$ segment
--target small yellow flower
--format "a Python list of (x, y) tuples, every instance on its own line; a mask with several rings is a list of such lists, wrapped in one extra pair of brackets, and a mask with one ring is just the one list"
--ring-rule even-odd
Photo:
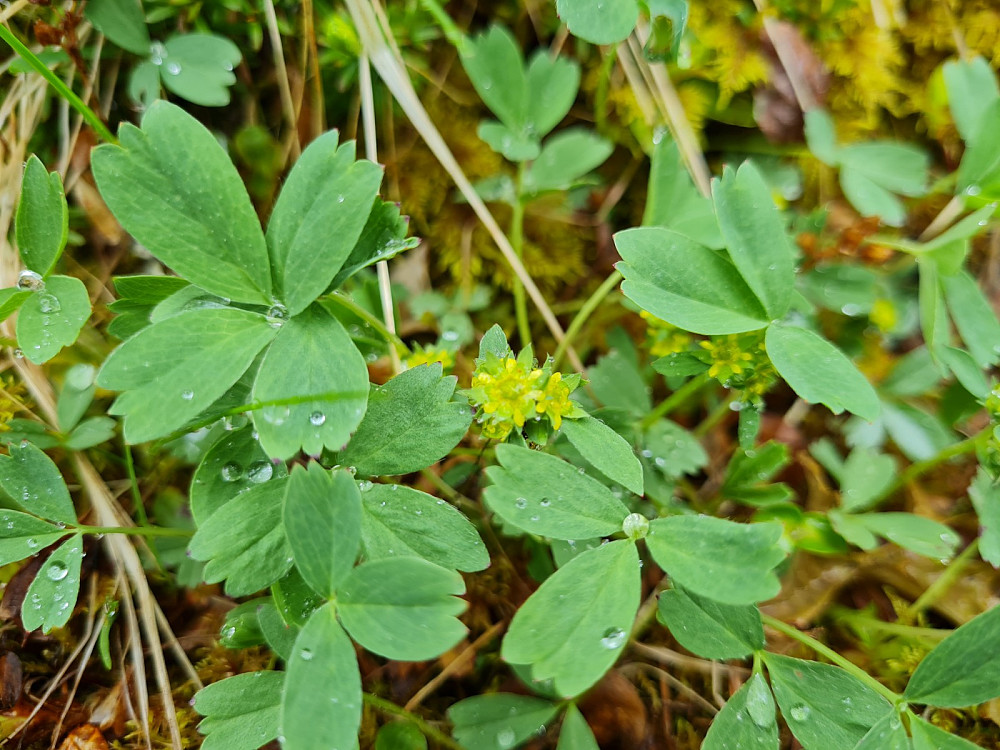
[(690, 334), (663, 320), (658, 318), (643, 310), (639, 314), (647, 323), (647, 333), (650, 354), (656, 357), (662, 357), (688, 350), (693, 338)]
[(436, 362), (441, 362), (443, 371), (448, 372), (454, 365), (454, 357), (451, 351), (443, 348), (439, 349), (432, 346), (425, 348), (421, 348), (418, 344), (411, 355), (405, 359), (405, 364), (407, 369)]
[(562, 382), (562, 373), (556, 372), (549, 377), (536, 406), (537, 414), (548, 416), (553, 428), (558, 430), (561, 425), (563, 415), (573, 410), (569, 397), (571, 389)]
[(472, 382), (473, 390), (480, 389), (483, 395), (482, 409), (485, 414), (493, 417), (494, 421), (508, 420), (518, 427), (522, 427), (528, 415), (534, 413), (535, 401), (541, 394), (537, 387), (537, 382), (542, 374), (542, 370), (532, 370), (520, 364), (514, 358), (505, 358), (497, 375), (485, 370), (476, 374)]
[(898, 315), (894, 304), (890, 299), (880, 298), (873, 303), (869, 316), (870, 322), (883, 332), (888, 332), (895, 328), (898, 321)]
[(754, 354), (743, 350), (739, 335), (733, 334), (724, 336), (718, 336), (706, 341), (701, 341), (700, 346), (708, 352), (711, 364), (707, 374), (711, 377), (724, 381), (728, 380), (733, 376), (742, 375), (750, 362), (754, 360)]

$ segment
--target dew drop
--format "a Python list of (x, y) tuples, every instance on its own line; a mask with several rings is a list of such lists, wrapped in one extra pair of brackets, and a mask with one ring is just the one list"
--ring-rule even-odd
[(232, 482), (239, 480), (243, 473), (242, 468), (237, 462), (229, 462), (222, 467), (221, 474), (223, 481)]
[[(371, 490), (373, 486), (372, 482), (368, 480), (362, 480), (357, 483), (359, 491), (363, 492)], [(385, 505), (384, 501), (382, 505)]]
[(312, 650), (307, 648), (303, 648), (300, 652), (300, 658), (306, 661), (313, 659), (313, 654)]
[(809, 717), (811, 713), (811, 709), (807, 706), (803, 704), (797, 704), (792, 706), (789, 713), (791, 718), (797, 721), (806, 721)]
[(606, 630), (601, 639), (601, 646), (606, 649), (611, 650), (620, 648), (624, 643), (626, 639), (626, 632), (620, 628), (614, 627)]
[(272, 327), (277, 328), (281, 326), (288, 319), (288, 312), (286, 307), (279, 303), (275, 303), (266, 311), (266, 320)]
[(502, 750), (507, 750), (512, 747), (513, 747), (516, 741), (516, 735), (513, 729), (508, 728), (497, 733), (496, 738), (497, 746)]
[(36, 549), (39, 545), (38, 541), (34, 538), (29, 538), (25, 540), (25, 545), (30, 549)]
[(320, 426), (324, 424), (326, 420), (326, 415), (322, 412), (316, 411), (311, 413), (309, 417), (309, 421), (312, 425), (316, 426)]
[(524, 497), (519, 497), (515, 502), (515, 506), (520, 509), (523, 509), (527, 507), (527, 501)]
[(43, 290), (45, 286), (42, 276), (35, 272), (30, 270), (22, 270), (19, 275), (16, 283), (18, 290), (35, 292)]
[(623, 521), (622, 526), (622, 530), (628, 538), (634, 540), (646, 537), (649, 531), (650, 523), (646, 517), (638, 513), (631, 513)]
[(247, 478), (250, 482), (257, 483), (262, 483), (270, 480), (273, 474), (273, 464), (269, 461), (261, 460), (253, 463), (248, 467), (247, 474)]
[(181, 396), (182, 400), (188, 401), (192, 400), (194, 396), (194, 392), (190, 389), (182, 391)]
[(19, 348), (15, 348), (13, 351), (13, 356), (17, 359), (23, 359), (25, 355), (24, 354), (23, 350)]
[(182, 68), (180, 64), (176, 62), (169, 62), (166, 67), (166, 72), (171, 75), (180, 75)]
[(538, 504), (542, 507), (548, 507), (551, 505), (551, 501), (547, 498), (543, 498)]
[(345, 202), (345, 196), (343, 195), (338, 195), (337, 200), (337, 204), (341, 204)]
[(61, 309), (61, 304), (58, 299), (58, 298), (51, 294), (40, 294), (38, 300), (40, 312), (48, 314), (59, 312)]
[(52, 562), (48, 568), (46, 575), (51, 581), (60, 581), (67, 577), (68, 573), (68, 566), (64, 563), (58, 560)]
[(153, 42), (150, 48), (150, 61), (155, 65), (159, 66), (163, 64), (164, 58), (168, 55), (165, 46), (160, 42)]

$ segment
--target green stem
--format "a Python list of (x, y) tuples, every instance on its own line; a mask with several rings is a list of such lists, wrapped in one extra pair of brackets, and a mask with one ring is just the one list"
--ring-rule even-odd
[(874, 498), (871, 503), (873, 506), (897, 492), (915, 479), (925, 474), (950, 459), (975, 451), (980, 441), (990, 434), (992, 427), (987, 427), (975, 435), (945, 448), (933, 457), (912, 464), (903, 471), (892, 484)]
[(434, 19), (441, 29), (445, 37), (456, 49), (461, 54), (465, 54), (469, 45), (468, 39), (465, 35), (453, 21), (449, 15), (436, 0), (421, 0), (421, 5)]
[(918, 615), (924, 611), (948, 591), (959, 577), (971, 559), (978, 552), (979, 540), (977, 537), (951, 562), (937, 579), (908, 607), (899, 616), (900, 621), (907, 623), (915, 621)]
[(131, 447), (128, 443), (124, 443), (124, 449), (125, 463), (128, 477), (130, 482), (130, 486), (135, 512), (139, 520), (139, 525), (144, 527), (149, 526), (148, 517), (145, 510), (138, 484)]
[(612, 272), (604, 282), (591, 295), (585, 302), (571, 322), (562, 341), (558, 345), (554, 355), (554, 366), (557, 370), (565, 354), (586, 322), (600, 304), (617, 285), (622, 278), (621, 274), (617, 270)]
[(673, 411), (679, 406), (685, 402), (704, 386), (710, 379), (706, 372), (698, 375), (690, 379), (659, 404), (656, 408), (646, 415), (640, 423), (640, 429), (644, 431), (648, 429), (659, 420)]
[(25, 45), (5, 26), (0, 25), (0, 38), (7, 42), (17, 54), (21, 57), (37, 72), (65, 99), (77, 110), (84, 119), (102, 139), (110, 143), (117, 143), (117, 140), (97, 114), (89, 107)]
[(106, 534), (121, 534), (146, 537), (190, 537), (194, 534), (193, 530), (149, 526), (139, 527), (107, 527), (78, 525), (74, 527), (76, 531), (87, 534), (101, 535)]
[(335, 292), (322, 298), (323, 300), (334, 304), (356, 316), (377, 331), (386, 342), (395, 346), (402, 351), (407, 353), (411, 350), (397, 335), (388, 330), (385, 324), (378, 316), (374, 315), (340, 292)]
[(738, 396), (734, 393), (729, 393), (723, 400), (719, 402), (702, 422), (695, 428), (693, 432), (696, 437), (701, 437), (705, 435), (729, 413), (731, 412), (730, 405)]
[(863, 612), (837, 607), (830, 613), (838, 621), (843, 622), (856, 631), (875, 631), (905, 638), (940, 641), (950, 635), (954, 631), (908, 625), (897, 622), (886, 622), (871, 617)]
[(617, 45), (610, 45), (605, 53), (601, 63), (595, 97), (594, 111), (596, 130), (600, 133), (605, 134), (607, 130), (607, 102), (611, 76), (617, 57)]
[[(523, 162), (518, 164), (515, 189), (516, 198), (512, 208), (511, 224), (509, 233), (511, 246), (517, 258), (523, 262), (524, 226), (524, 216), (525, 208), (522, 194), (523, 178), (525, 169)], [(515, 276), (513, 282), (513, 292), (515, 312), (521, 347), (524, 348), (531, 345), (532, 341), (529, 321), (527, 313), (527, 304), (525, 290), (520, 278)]]
[(819, 641), (780, 620), (762, 613), (761, 617), (765, 625), (794, 639), (848, 672), (887, 699), (895, 706), (902, 697), (887, 687), (849, 660), (842, 656)]
[(463, 750), (462, 746), (422, 718), (389, 701), (369, 693), (363, 693), (363, 702), (383, 713), (400, 717), (413, 724), (427, 737), (442, 746), (454, 750)]

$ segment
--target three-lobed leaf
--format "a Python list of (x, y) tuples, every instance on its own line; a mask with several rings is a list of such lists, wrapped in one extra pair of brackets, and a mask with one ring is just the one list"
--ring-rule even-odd
[(237, 80), (233, 69), (242, 61), (242, 54), (236, 44), (225, 37), (204, 33), (185, 33), (172, 36), (164, 43), (158, 62), (154, 60), (164, 86), (170, 91), (195, 104), (202, 106), (224, 106), (230, 103), (230, 88)]
[(206, 736), (202, 746), (203, 750), (255, 750), (278, 737), (278, 729), (282, 690), (285, 682), (285, 673), (273, 671), (256, 671), (230, 677), (205, 687), (194, 696), (194, 707), (204, 718), (198, 726), (199, 732)]
[(365, 559), (369, 560), (405, 556), (416, 556), (447, 568), (472, 572), (489, 567), (490, 557), (476, 529), (462, 513), (445, 501), (403, 485), (361, 482), (361, 536)]
[(124, 123), (119, 131), (120, 145), (101, 145), (92, 152), (92, 169), (102, 196), (121, 225), (139, 242), (180, 275), (215, 294), (236, 301), (269, 305), (272, 299), (270, 270), (263, 232), (238, 172), (212, 133), (180, 107), (158, 100), (146, 112), (140, 129)]
[(633, 542), (621, 539), (584, 552), (569, 561), (548, 578), (517, 611), (503, 642), (502, 655), (510, 664), (531, 665), (532, 677), (537, 680), (553, 679), (556, 692), (567, 697), (578, 695), (595, 683), (612, 666), (627, 643), (639, 603), (640, 591), (640, 569), (638, 552)]
[(496, 453), (499, 465), (486, 468), (487, 476), (493, 484), (484, 491), (487, 504), (506, 521), (529, 532), (557, 539), (582, 539), (613, 534), (621, 529), (622, 521), (628, 513), (628, 508), (605, 486), (568, 463), (556, 457), (509, 444), (497, 446)]
[(767, 325), (769, 317), (757, 298), (732, 262), (706, 247), (670, 230), (659, 227), (643, 227), (624, 230), (615, 234), (614, 241), (623, 261), (615, 265), (625, 278), (622, 287), (623, 293), (642, 308), (656, 316), (685, 330), (707, 335), (735, 333), (761, 329)]
[(786, 556), (778, 544), (782, 529), (779, 523), (742, 524), (709, 516), (686, 515), (661, 518), (652, 522), (646, 541), (649, 551), (659, 566), (674, 580), (688, 590), (722, 603), (736, 605), (750, 604), (771, 598), (779, 592), (780, 584), (773, 570)]
[(418, 471), (438, 461), (457, 445), (467, 431), (472, 418), (467, 402), (453, 400), (457, 377), (443, 377), (440, 362), (412, 368), (401, 373), (382, 385), (371, 386), (366, 413), (345, 450), (337, 455), (337, 464), (354, 467), (361, 476), (397, 475)]
[(459, 574), (417, 557), (397, 557), (367, 562), (353, 569), (339, 585), (337, 591), (337, 610), (344, 627), (356, 641), (370, 651), (390, 659), (410, 661), (423, 661), (437, 656), (451, 648), (465, 636), (467, 629), (456, 617), (465, 609), (466, 603), (456, 596), (465, 592), (465, 583)]

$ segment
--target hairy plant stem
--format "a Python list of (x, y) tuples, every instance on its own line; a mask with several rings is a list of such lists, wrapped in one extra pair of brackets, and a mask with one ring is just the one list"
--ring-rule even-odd
[(442, 746), (451, 750), (463, 750), (462, 746), (454, 740), (416, 714), (410, 712), (392, 702), (369, 693), (363, 693), (363, 699), (364, 703), (383, 713), (403, 718), (414, 725), (427, 737)]
[(84, 119), (94, 130), (101, 139), (111, 143), (117, 143), (117, 140), (98, 115), (57, 76), (25, 45), (6, 27), (0, 24), (0, 38), (9, 44), (17, 54), (21, 57), (53, 87), (57, 93), (79, 112)]
[(946, 447), (936, 455), (922, 461), (915, 462), (901, 472), (893, 483), (873, 498), (871, 505), (875, 505), (894, 494), (912, 481), (927, 473), (946, 461), (975, 451), (979, 443), (989, 435), (993, 428), (987, 427), (978, 433), (962, 441)]
[(646, 431), (662, 418), (669, 414), (701, 389), (710, 379), (706, 372), (698, 375), (690, 379), (659, 404), (640, 421), (640, 429)]
[(558, 369), (559, 365), (566, 353), (567, 348), (571, 345), (589, 318), (601, 303), (614, 289), (622, 278), (621, 274), (616, 269), (607, 278), (591, 295), (584, 303), (567, 328), (565, 336), (556, 349), (554, 356), (554, 368)]
[(973, 556), (978, 552), (980, 539), (976, 538), (957, 556), (949, 564), (938, 578), (908, 607), (899, 616), (900, 621), (904, 623), (913, 623), (918, 616), (948, 591), (959, 577)]
[(828, 659), (832, 663), (840, 667), (884, 697), (895, 706), (902, 697), (877, 680), (855, 664), (821, 642), (802, 632), (796, 628), (768, 615), (762, 613), (761, 616), (764, 624), (771, 628), (788, 636)]
[[(524, 169), (524, 163), (520, 162), (517, 169), (515, 189), (515, 201), (512, 207), (512, 213), (509, 234), (511, 245), (518, 259), (523, 263), (524, 227), (524, 214), (525, 208), (522, 192)], [(515, 275), (513, 281), (513, 294), (518, 332), (522, 348), (530, 346), (532, 342), (527, 310), (525, 290), (521, 280)], [(565, 342), (564, 338), (560, 345)]]

